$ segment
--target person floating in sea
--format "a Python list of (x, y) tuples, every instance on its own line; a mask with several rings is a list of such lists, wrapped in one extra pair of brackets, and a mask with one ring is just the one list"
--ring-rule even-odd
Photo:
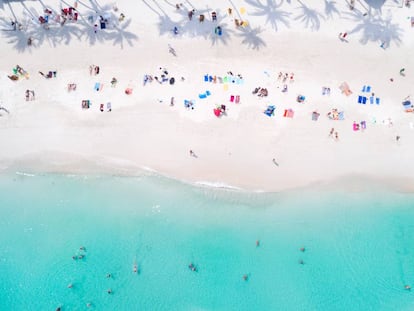
[(243, 278), (244, 281), (248, 281), (249, 277), (247, 274), (244, 274), (242, 278)]
[(191, 271), (196, 272), (197, 272), (197, 270), (196, 266), (192, 263), (190, 263), (189, 266), (188, 266)]
[(305, 247), (301, 247), (300, 250), (301, 252), (305, 252), (306, 248), (305, 250)]
[(260, 240), (256, 240), (256, 247), (259, 247), (260, 245)]
[(411, 286), (407, 284), (407, 285), (404, 286), (405, 290), (411, 290)]

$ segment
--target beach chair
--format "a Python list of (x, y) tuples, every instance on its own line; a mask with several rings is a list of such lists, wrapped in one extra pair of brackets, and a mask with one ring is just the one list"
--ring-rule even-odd
[(284, 112), (283, 117), (293, 118), (294, 114), (294, 111), (291, 109), (285, 109)]
[(266, 110), (264, 111), (264, 115), (265, 114), (270, 117), (274, 115), (275, 106), (268, 106)]

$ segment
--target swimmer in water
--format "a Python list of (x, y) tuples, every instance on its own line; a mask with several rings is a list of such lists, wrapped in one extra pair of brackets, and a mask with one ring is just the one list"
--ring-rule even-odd
[(69, 283), (67, 287), (68, 288), (73, 288), (73, 284), (71, 283)]
[(245, 274), (244, 273), (243, 278), (244, 281), (248, 281), (248, 276), (249, 275)]
[(81, 246), (80, 249), (82, 251), (86, 251), (86, 248), (83, 246)]
[(108, 294), (112, 294), (112, 290), (109, 288), (107, 291)]
[(305, 247), (301, 247), (300, 250), (301, 252), (305, 252)]
[(194, 271), (198, 271), (197, 270), (194, 264), (192, 263), (190, 263), (188, 267), (189, 267), (190, 270), (196, 272)]
[(411, 290), (411, 286), (409, 285), (405, 285), (405, 290)]
[(299, 264), (304, 265), (304, 262), (301, 258), (299, 261)]
[(260, 245), (260, 240), (256, 240), (256, 247), (259, 247)]
[(109, 272), (106, 276), (106, 278), (111, 278), (111, 274)]

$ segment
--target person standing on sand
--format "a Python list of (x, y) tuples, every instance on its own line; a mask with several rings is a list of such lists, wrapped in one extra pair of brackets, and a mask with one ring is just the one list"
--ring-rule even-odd
[(329, 137), (332, 137), (334, 133), (335, 129), (334, 131), (334, 128), (331, 128), (329, 135)]

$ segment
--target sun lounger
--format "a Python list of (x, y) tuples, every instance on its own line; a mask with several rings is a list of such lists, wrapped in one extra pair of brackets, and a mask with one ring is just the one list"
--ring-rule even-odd
[(360, 125), (361, 123), (361, 129), (366, 129), (366, 121), (361, 121)]
[(313, 121), (317, 121), (320, 115), (318, 112), (314, 111), (313, 113), (312, 111), (312, 119)]
[(268, 106), (268, 108), (264, 111), (264, 115), (265, 114), (270, 117), (271, 116), (275, 115), (274, 114), (275, 106)]

